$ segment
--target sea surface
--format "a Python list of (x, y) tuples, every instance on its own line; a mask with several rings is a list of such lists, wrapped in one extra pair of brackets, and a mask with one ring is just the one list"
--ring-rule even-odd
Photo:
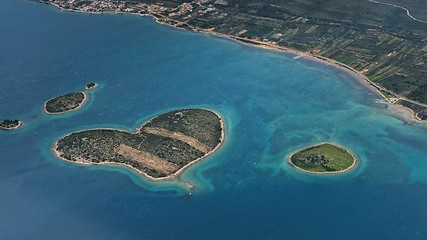
[[(181, 30), (158, 24), (150, 17), (108, 14), (101, 15), (64, 12), (48, 5), (26, 0), (0, 0), (0, 118), (18, 118), (25, 124), (16, 131), (0, 131), (0, 240), (39, 239), (43, 240), (114, 239), (347, 239), (427, 239), (427, 126), (411, 121), (407, 110), (386, 105), (377, 93), (344, 70), (289, 53), (281, 53), (252, 47), (222, 38)], [(201, 106), (217, 111), (225, 119), (226, 139), (219, 151), (185, 171), (180, 182), (152, 182), (124, 167), (100, 166), (78, 166), (56, 159), (51, 152), (52, 142), (73, 131), (103, 127), (133, 131), (151, 117), (168, 110)], [(342, 145), (354, 153), (358, 160), (356, 167), (345, 174), (320, 176), (299, 172), (286, 163), (289, 155), (301, 148), (326, 141)], [(58, 95), (82, 90), (88, 82), (97, 82), (101, 87), (89, 92), (88, 101), (81, 109), (67, 114), (54, 116), (43, 113), (43, 102)], [(193, 191), (185, 187), (185, 180), (197, 186)]]

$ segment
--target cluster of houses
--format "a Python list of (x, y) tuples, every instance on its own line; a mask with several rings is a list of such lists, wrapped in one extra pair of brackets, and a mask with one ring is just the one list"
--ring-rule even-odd
[(68, 8), (77, 10), (85, 12), (100, 12), (108, 10), (118, 11), (117, 10), (125, 9), (127, 7), (126, 6), (125, 2), (121, 1), (113, 1), (109, 0), (99, 1), (91, 1), (89, 4), (88, 1), (71, 0), (65, 1), (53, 0), (49, 0), (49, 2), (53, 3), (63, 8)]
[(182, 4), (178, 7), (176, 12), (174, 11), (170, 13), (169, 14), (168, 16), (170, 17), (183, 15), (184, 14), (188, 12), (192, 12), (193, 10), (193, 5), (192, 7), (191, 3), (184, 3)]

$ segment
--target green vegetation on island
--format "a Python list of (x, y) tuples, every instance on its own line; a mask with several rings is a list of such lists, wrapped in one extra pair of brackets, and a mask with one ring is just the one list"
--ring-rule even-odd
[(167, 130), (173, 132), (178, 132), (191, 137), (206, 145), (210, 148), (213, 148), (219, 144), (221, 140), (221, 136), (222, 126), (217, 114), (211, 111), (208, 111), (204, 109), (184, 109), (182, 110), (177, 110), (162, 114), (152, 119), (143, 126), (142, 130), (149, 128), (158, 128)]
[(290, 159), (290, 163), (295, 167), (300, 170), (307, 172), (314, 173), (337, 173), (347, 171), (355, 165), (356, 161), (355, 157), (347, 150), (341, 147), (328, 143), (324, 143), (319, 145), (313, 146), (299, 151), (291, 155)]
[(85, 90), (87, 90), (97, 87), (97, 84), (95, 83), (90, 83), (88, 84), (87, 84), (85, 88), (87, 89)]
[(10, 130), (18, 128), (22, 125), (22, 122), (18, 120), (14, 120), (6, 119), (1, 122), (0, 123), (0, 128), (6, 130)]
[(132, 168), (152, 179), (161, 179), (173, 177), (186, 167), (214, 152), (221, 144), (224, 138), (223, 123), (219, 115), (209, 110), (201, 109), (183, 109), (164, 113), (152, 119), (141, 127), (136, 133), (112, 129), (95, 129), (76, 132), (63, 137), (56, 142), (54, 149), (57, 156), (64, 160), (84, 164), (121, 164)]
[(70, 93), (53, 98), (45, 102), (44, 107), (45, 112), (49, 114), (59, 114), (74, 110), (80, 107), (84, 102), (86, 98), (86, 96), (84, 92), (72, 92), (74, 93)]

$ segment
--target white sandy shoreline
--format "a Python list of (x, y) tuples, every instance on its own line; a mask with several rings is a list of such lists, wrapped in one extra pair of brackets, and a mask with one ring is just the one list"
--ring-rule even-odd
[[(220, 142), (216, 147), (201, 157), (194, 160), (188, 163), (188, 164), (181, 168), (176, 172), (170, 175), (163, 177), (155, 178), (138, 169), (134, 168), (133, 166), (122, 163), (114, 162), (103, 162), (99, 163), (87, 162), (82, 162), (72, 161), (64, 158), (60, 156), (60, 154), (57, 150), (57, 145), (60, 140), (72, 134), (90, 130), (112, 130), (130, 133), (135, 134), (135, 133), (128, 131), (118, 129), (108, 128), (101, 128), (87, 129), (74, 132), (68, 134), (62, 137), (54, 142), (52, 148), (53, 154), (58, 158), (67, 162), (80, 165), (118, 165), (127, 167), (146, 177), (149, 181), (154, 181), (177, 180), (184, 171), (191, 166), (209, 156), (219, 149), (219, 147), (223, 144), (225, 137), (224, 121), (220, 115), (214, 111), (208, 109), (198, 108), (187, 108), (185, 109), (179, 109), (177, 110), (196, 109), (201, 109), (209, 111), (215, 114), (220, 120), (221, 126), (222, 128)], [(142, 124), (140, 128), (136, 129), (139, 131), (144, 125), (148, 123), (152, 119)]]
[[(294, 152), (290, 155), (288, 159), (288, 163), (293, 167), (303, 172), (309, 173), (312, 174), (318, 174), (322, 175), (329, 174), (334, 174), (343, 173), (349, 171), (353, 168), (354, 168), (357, 162), (357, 158), (347, 149), (342, 146), (333, 143), (327, 142), (323, 142), (318, 144), (309, 146), (298, 150)], [(329, 144), (343, 149), (351, 155), (354, 160), (353, 164), (348, 168), (343, 170), (330, 172), (315, 172), (303, 169), (295, 165), (291, 160), (292, 156), (296, 153), (303, 150), (321, 145), (323, 145), (324, 144)]]

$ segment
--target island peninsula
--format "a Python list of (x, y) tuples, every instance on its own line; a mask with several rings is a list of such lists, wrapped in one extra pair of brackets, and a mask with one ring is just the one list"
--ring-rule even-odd
[(55, 142), (53, 150), (56, 156), (63, 160), (80, 164), (98, 165), (103, 164), (117, 164), (129, 167), (142, 174), (152, 180), (159, 180), (172, 179), (179, 175), (185, 169), (216, 151), (221, 145), (224, 139), (224, 126), (222, 118), (216, 113), (207, 109), (196, 108), (176, 110), (161, 114), (153, 118), (139, 128), (136, 133), (113, 129), (93, 129), (76, 132), (66, 135)]
[(330, 143), (324, 143), (316, 145), (298, 151), (292, 154), (289, 158), (289, 162), (291, 165), (299, 170), (310, 173), (319, 174), (330, 174), (346, 172), (347, 171), (354, 167), (357, 161), (353, 154), (340, 146)]
[(0, 128), (6, 130), (11, 130), (19, 128), (22, 124), (22, 122), (18, 120), (13, 120), (7, 119), (0, 122)]

